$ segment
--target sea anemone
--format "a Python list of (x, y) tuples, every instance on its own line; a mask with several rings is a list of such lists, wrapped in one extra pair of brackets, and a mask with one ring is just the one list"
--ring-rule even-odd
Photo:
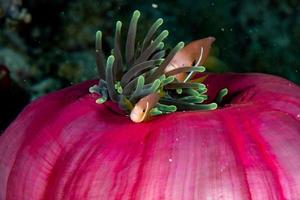
[[(203, 200), (207, 199), (246, 200), (300, 199), (300, 87), (279, 77), (264, 74), (252, 73), (239, 74), (235, 73), (227, 73), (221, 74), (209, 73), (193, 76), (194, 72), (204, 71), (195, 64), (202, 63), (207, 53), (204, 43), (211, 44), (211, 39), (193, 42), (176, 53), (178, 45), (165, 57), (159, 56), (154, 60), (153, 55), (161, 52), (161, 41), (150, 39), (144, 51), (151, 47), (159, 51), (149, 52), (149, 58), (143, 58), (137, 65), (148, 62), (153, 62), (147, 70), (136, 73), (134, 64), (127, 70), (128, 62), (133, 63), (142, 55), (142, 46), (132, 53), (125, 53), (125, 62), (121, 59), (116, 46), (104, 64), (100, 62), (99, 75), (101, 80), (90, 80), (41, 97), (27, 106), (0, 138), (0, 199), (15, 200), (62, 200), (123, 199), (152, 200), (162, 199), (175, 200)], [(154, 117), (149, 121), (141, 123), (134, 123), (123, 113), (132, 114), (138, 104), (149, 114), (130, 118), (138, 122), (147, 119), (148, 115), (171, 113)], [(105, 60), (101, 49), (101, 33), (97, 32), (97, 50), (98, 62)], [(129, 31), (131, 35), (135, 35), (135, 26), (139, 13), (135, 12)], [(217, 110), (197, 110), (215, 108), (213, 101), (218, 102), (226, 92), (228, 87), (228, 93)], [(134, 73), (128, 74), (133, 77), (123, 85), (122, 78), (132, 69)], [(200, 97), (207, 100), (206, 104), (199, 103)], [(132, 49), (133, 38), (129, 37), (129, 45)], [(120, 23), (117, 23), (117, 36), (120, 31)], [(176, 110), (189, 110), (186, 112), (172, 112)], [(194, 62), (194, 66), (184, 66)], [(92, 86), (92, 94), (87, 91)]]

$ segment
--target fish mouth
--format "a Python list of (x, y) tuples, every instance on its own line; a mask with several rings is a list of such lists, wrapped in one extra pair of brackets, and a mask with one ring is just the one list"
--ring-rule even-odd
[(145, 121), (147, 119), (149, 111), (149, 103), (147, 100), (146, 104), (146, 108), (144, 108), (140, 106), (135, 106), (133, 110), (132, 110), (130, 114), (130, 118), (133, 122), (138, 123)]

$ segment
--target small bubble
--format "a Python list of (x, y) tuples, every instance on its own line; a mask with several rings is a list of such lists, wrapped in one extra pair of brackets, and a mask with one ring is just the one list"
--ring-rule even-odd
[(154, 3), (152, 5), (153, 8), (158, 8), (158, 5)]
[(170, 158), (167, 160), (170, 162), (174, 161)]
[(224, 32), (226, 30), (223, 28), (221, 28), (221, 31)]
[(177, 141), (179, 141), (179, 139), (177, 138), (174, 139)]
[(297, 118), (300, 118), (300, 112), (297, 116)]

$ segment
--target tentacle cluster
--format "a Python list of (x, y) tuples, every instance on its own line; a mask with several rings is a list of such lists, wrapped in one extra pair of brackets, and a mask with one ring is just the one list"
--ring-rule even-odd
[[(173, 76), (179, 73), (198, 72), (205, 72), (204, 66), (188, 66), (175, 69), (165, 73), (165, 69), (168, 65), (174, 56), (180, 49), (184, 47), (184, 42), (179, 42), (166, 56), (166, 51), (164, 47), (164, 40), (169, 34), (167, 29), (157, 33), (159, 28), (163, 23), (163, 19), (158, 19), (151, 27), (142, 42), (136, 42), (137, 25), (140, 15), (140, 11), (135, 11), (131, 19), (126, 40), (125, 48), (122, 50), (121, 42), (122, 22), (118, 21), (116, 24), (114, 47), (107, 59), (104, 54), (102, 46), (102, 31), (96, 32), (96, 59), (100, 79), (98, 84), (90, 88), (90, 92), (99, 94), (101, 97), (95, 102), (102, 103), (109, 99), (118, 104), (121, 109), (128, 113), (132, 110), (135, 104), (142, 98), (153, 93), (158, 93), (160, 96), (160, 100), (150, 112), (151, 115), (159, 115), (174, 112), (177, 110), (185, 110), (214, 109), (217, 107), (217, 103), (202, 104), (208, 98), (206, 94), (207, 90), (205, 85), (201, 83), (191, 83), (188, 79), (183, 82), (178, 82)], [(224, 90), (220, 98), (227, 92)]]

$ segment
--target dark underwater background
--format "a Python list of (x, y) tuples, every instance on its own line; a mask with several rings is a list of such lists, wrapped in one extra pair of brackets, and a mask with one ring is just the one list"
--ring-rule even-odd
[(96, 65), (94, 55), (95, 34), (97, 30), (103, 31), (104, 48), (108, 51), (112, 46), (114, 34), (115, 22), (120, 19), (126, 27), (134, 10), (138, 9), (142, 13), (138, 29), (139, 33), (138, 37), (142, 37), (154, 21), (160, 17), (164, 19), (164, 26), (170, 33), (166, 43), (170, 48), (180, 41), (187, 43), (193, 40), (209, 36), (213, 36), (217, 39), (212, 50), (211, 55), (206, 65), (208, 71), (217, 72), (259, 72), (279, 75), (300, 85), (300, 0), (255, 0), (247, 1), (227, 0), (203, 1), (187, 0), (163, 0), (157, 1), (117, 0), (0, 0), (0, 134), (27, 103), (42, 95), (85, 80), (96, 78)]

